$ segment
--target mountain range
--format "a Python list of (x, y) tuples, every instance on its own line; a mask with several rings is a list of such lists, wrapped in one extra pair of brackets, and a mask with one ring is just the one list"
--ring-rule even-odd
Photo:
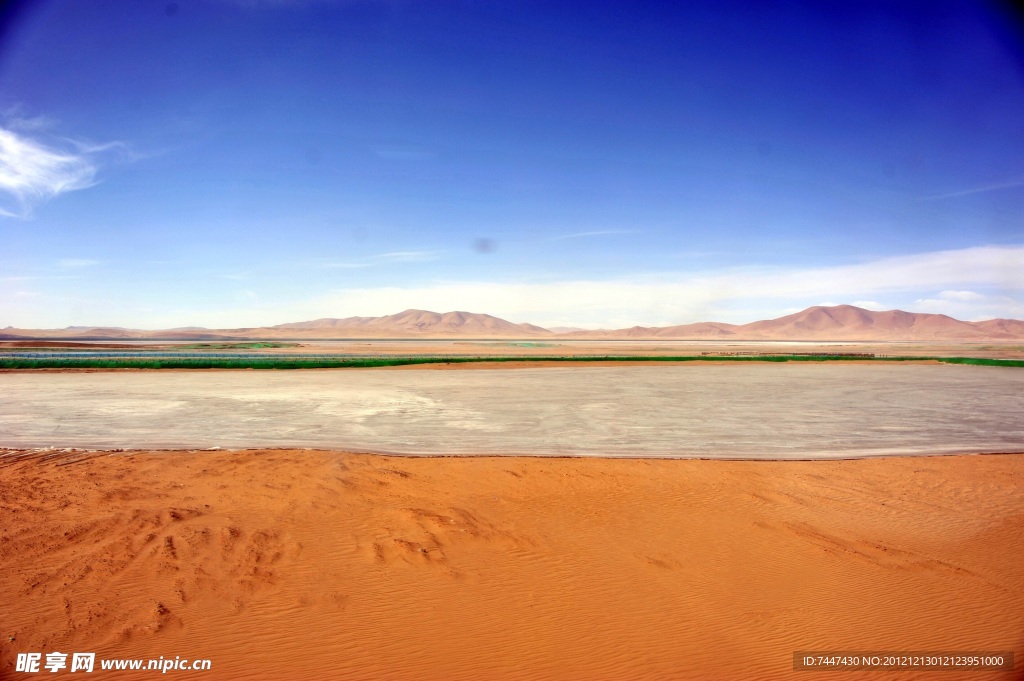
[(833, 306), (815, 306), (783, 317), (740, 325), (716, 322), (708, 322), (662, 327), (635, 327), (610, 330), (571, 330), (563, 327), (553, 331), (532, 324), (514, 323), (487, 314), (463, 312), (440, 313), (411, 309), (397, 314), (380, 317), (328, 318), (263, 327), (224, 329), (185, 327), (154, 331), (112, 327), (73, 326), (62, 329), (0, 329), (0, 340), (20, 340), (40, 338), (71, 340), (124, 340), (135, 339), (170, 340), (302, 339), (409, 338), (634, 339), (721, 340), (897, 341), (971, 341), (1024, 340), (1024, 320), (996, 319), (978, 322), (964, 322), (942, 314), (914, 313), (897, 310), (873, 311), (849, 305)]

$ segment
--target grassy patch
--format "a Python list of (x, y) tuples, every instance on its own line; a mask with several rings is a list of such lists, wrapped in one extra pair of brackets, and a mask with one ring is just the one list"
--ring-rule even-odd
[[(111, 369), (131, 368), (144, 369), (287, 369), (320, 368), (364, 368), (420, 364), (500, 362), (654, 362), (711, 361), (751, 362), (818, 362), (851, 360), (866, 361), (908, 361), (937, 359), (926, 357), (891, 357), (868, 360), (858, 358), (788, 355), (756, 356), (727, 357), (709, 356), (612, 356), (450, 357), (302, 358), (291, 359), (279, 356), (237, 358), (225, 357), (203, 358), (91, 358), (85, 357), (63, 358), (0, 358), (0, 369), (21, 369), (78, 368)], [(1024, 360), (995, 360), (964, 358), (940, 358), (939, 361), (996, 366), (1024, 366)]]
[(940, 358), (939, 361), (944, 363), (989, 366), (997, 366), (1024, 367), (1024, 360), (1000, 359), (979, 358), (959, 357), (952, 357), (950, 358)]
[(727, 362), (828, 362), (857, 361), (880, 362), (935, 361), (953, 364), (1012, 367), (1024, 367), (1024, 360), (1007, 360), (986, 358), (902, 356), (868, 358), (837, 355), (831, 356), (783, 355), (751, 356), (536, 356), (503, 356), (497, 357), (475, 356), (428, 357), (420, 356), (398, 357), (344, 358), (289, 358), (285, 356), (268, 355), (264, 357), (158, 358), (140, 358), (136, 357), (114, 358), (67, 357), (56, 358), (0, 358), (0, 369), (51, 369), (74, 368), (109, 369), (296, 369), (343, 368), (367, 368), (406, 365), (494, 362), (675, 362), (698, 361)]
[(180, 358), (145, 359), (141, 358), (96, 358), (12, 359), (6, 358), (0, 359), (0, 369), (31, 369), (72, 368), (117, 369), (131, 368), (138, 369), (291, 369), (314, 368), (349, 368), (389, 366), (414, 363), (428, 363), (447, 360), (434, 360), (425, 358), (417, 360), (403, 359), (349, 359), (327, 360), (301, 359), (291, 360), (269, 357), (265, 359), (243, 358)]

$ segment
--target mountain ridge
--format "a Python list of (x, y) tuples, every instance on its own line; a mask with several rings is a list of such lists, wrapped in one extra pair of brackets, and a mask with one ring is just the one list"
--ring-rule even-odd
[(739, 325), (720, 322), (702, 322), (661, 327), (636, 326), (622, 329), (575, 330), (558, 333), (529, 323), (514, 323), (488, 314), (454, 311), (442, 313), (413, 309), (380, 317), (325, 318), (260, 327), (213, 329), (192, 326), (161, 330), (141, 330), (118, 327), (73, 326), (60, 329), (3, 329), (0, 340), (50, 339), (143, 340), (226, 340), (287, 338), (312, 340), (335, 338), (523, 338), (579, 339), (695, 340), (920, 341), (961, 341), (1024, 340), (1024, 320), (995, 319), (978, 322), (966, 322), (941, 314), (908, 312), (900, 310), (874, 311), (850, 305), (816, 306), (774, 319), (761, 320)]

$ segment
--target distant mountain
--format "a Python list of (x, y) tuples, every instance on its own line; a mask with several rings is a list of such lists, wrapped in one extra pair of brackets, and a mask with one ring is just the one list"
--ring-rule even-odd
[(633, 338), (681, 339), (710, 340), (735, 337), (736, 326), (731, 324), (711, 322), (697, 323), (664, 327), (642, 327), (638, 326), (627, 329), (609, 332), (609, 337), (615, 337), (620, 334), (626, 337)]
[(1024, 321), (1020, 320), (1006, 319), (995, 319), (974, 323), (975, 327), (983, 330), (990, 335), (1003, 334), (1016, 338), (1024, 338)]
[(198, 340), (218, 340), (248, 338), (270, 339), (281, 338), (456, 338), (460, 337), (499, 338), (547, 337), (553, 335), (551, 331), (531, 324), (516, 324), (490, 315), (460, 311), (443, 313), (411, 309), (397, 314), (381, 317), (324, 318), (303, 322), (288, 323), (267, 327), (224, 329), (208, 329), (200, 327), (185, 327), (154, 331), (82, 326), (51, 330), (4, 329), (0, 334), (0, 339), (46, 338), (73, 339), (137, 339), (150, 340), (173, 339)]
[(381, 318), (369, 317), (349, 317), (344, 319), (332, 318), (325, 318), (304, 322), (299, 322), (280, 324), (269, 328), (277, 329), (299, 329), (352, 328), (364, 325)]
[(872, 311), (849, 305), (840, 305), (831, 307), (817, 306), (776, 319), (756, 322), (738, 327), (736, 333), (746, 338), (828, 340), (986, 340), (1024, 338), (1024, 323), (1013, 320), (994, 320), (977, 323), (965, 322), (940, 314), (912, 313), (898, 310), (884, 311)]
[(965, 322), (940, 314), (912, 313), (898, 310), (872, 311), (849, 305), (834, 306), (815, 306), (787, 316), (740, 325), (710, 322), (663, 327), (635, 327), (614, 330), (548, 329), (525, 323), (517, 324), (486, 314), (457, 311), (441, 313), (412, 309), (396, 314), (380, 317), (325, 318), (266, 327), (219, 329), (192, 327), (155, 331), (146, 331), (112, 327), (77, 326), (51, 330), (4, 328), (0, 334), (0, 339), (19, 340), (28, 338), (77, 339), (152, 339), (222, 340), (291, 338), (302, 339), (357, 338), (510, 338), (735, 340), (882, 341), (1024, 341), (1024, 320), (997, 319), (980, 322)]
[[(816, 306), (777, 319), (758, 321), (742, 325), (709, 322), (667, 327), (636, 327), (611, 331), (586, 332), (606, 338), (633, 338), (709, 340), (798, 340), (821, 341), (957, 341), (1024, 340), (1024, 321), (1001, 319), (978, 322), (964, 322), (941, 314), (911, 313), (898, 310), (872, 311), (849, 305)], [(586, 333), (573, 333), (575, 337), (585, 337)]]
[(585, 338), (647, 338), (652, 339), (659, 338), (706, 339), (729, 338), (734, 336), (733, 330), (737, 328), (734, 324), (704, 322), (699, 323), (666, 327), (650, 327), (636, 326), (625, 329), (611, 330), (579, 330), (561, 334), (566, 337)]
[(552, 332), (538, 326), (527, 324), (516, 324), (487, 314), (460, 312), (439, 313), (421, 310), (410, 309), (397, 314), (381, 317), (353, 317), (341, 319), (326, 319), (278, 325), (270, 328), (278, 330), (313, 332), (320, 336), (325, 330), (332, 334), (343, 333), (353, 333), (363, 336), (382, 337), (403, 336), (479, 336), (483, 337), (506, 336), (550, 336)]

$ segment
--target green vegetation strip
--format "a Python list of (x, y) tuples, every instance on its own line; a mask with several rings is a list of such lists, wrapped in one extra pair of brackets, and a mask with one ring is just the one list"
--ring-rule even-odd
[(867, 358), (861, 357), (786, 355), (760, 356), (710, 356), (591, 356), (413, 357), (294, 359), (278, 356), (264, 358), (170, 358), (150, 359), (128, 358), (0, 358), (0, 369), (67, 369), (72, 368), (97, 369), (265, 369), (363, 368), (423, 364), (440, 364), (498, 362), (680, 362), (686, 361), (745, 362), (817, 362), (850, 361), (885, 362), (902, 361), (935, 361), (954, 364), (1012, 367), (1024, 367), (1024, 360), (1008, 360), (981, 358), (904, 356)]
[(955, 364), (980, 365), (983, 366), (1001, 366), (1024, 367), (1024, 360), (1010, 360), (981, 358), (959, 357), (953, 357), (949, 358), (939, 358), (940, 362)]

